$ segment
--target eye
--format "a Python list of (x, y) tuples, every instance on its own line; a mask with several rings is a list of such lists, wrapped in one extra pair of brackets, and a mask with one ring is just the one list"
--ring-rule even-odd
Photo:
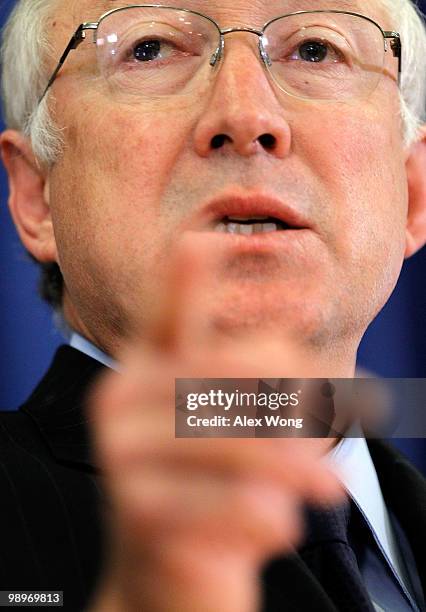
[(324, 44), (317, 42), (314, 41), (305, 43), (299, 47), (299, 53), (303, 60), (313, 62), (318, 62), (322, 61), (326, 58), (327, 54), (327, 48)]
[(161, 57), (161, 49), (162, 45), (161, 41), (157, 39), (158, 40), (146, 40), (139, 43), (133, 48), (133, 58), (139, 61), (144, 62), (152, 61)]
[(333, 48), (330, 44), (320, 41), (307, 41), (300, 45), (297, 50), (289, 58), (293, 60), (301, 59), (306, 62), (315, 63), (322, 63), (327, 59), (332, 62), (336, 62), (341, 61), (342, 58), (340, 53)]

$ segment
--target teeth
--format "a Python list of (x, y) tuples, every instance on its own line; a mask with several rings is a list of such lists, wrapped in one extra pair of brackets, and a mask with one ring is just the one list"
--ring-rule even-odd
[(279, 230), (277, 224), (273, 223), (267, 223), (263, 224), (263, 231), (266, 232), (271, 232)]
[(247, 236), (252, 235), (254, 230), (254, 225), (242, 224), (240, 225), (239, 226), (239, 233)]
[(227, 224), (226, 225), (226, 231), (229, 233), (237, 234), (240, 233), (240, 227), (241, 227), (239, 223), (235, 223), (231, 222)]
[(224, 233), (239, 234), (247, 236), (260, 233), (268, 233), (278, 231), (278, 225), (275, 223), (265, 223), (245, 224), (233, 222), (226, 223), (220, 222), (215, 226), (214, 231), (220, 233)]

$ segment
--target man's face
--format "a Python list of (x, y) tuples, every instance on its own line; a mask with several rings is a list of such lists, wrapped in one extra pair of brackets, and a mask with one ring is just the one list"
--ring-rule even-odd
[[(404, 255), (407, 193), (397, 83), (386, 75), (368, 99), (347, 102), (302, 100), (282, 92), (272, 81), (259, 60), (257, 36), (245, 33), (227, 35), (224, 59), (205, 90), (171, 98), (112, 96), (107, 84), (96, 75), (95, 51), (89, 38), (71, 55), (54, 87), (56, 121), (64, 130), (65, 152), (50, 174), (50, 200), (59, 260), (65, 279), (68, 298), (88, 331), (101, 347), (111, 350), (136, 320), (142, 328), (155, 306), (156, 292), (166, 273), (173, 248), (191, 222), (202, 220), (198, 231), (205, 231), (203, 214), (208, 210), (215, 216), (241, 216), (281, 213), (301, 229), (248, 237), (205, 232), (205, 244), (224, 245), (229, 259), (214, 313), (224, 328), (261, 327), (294, 332), (304, 344), (354, 352), (364, 329), (386, 301), (397, 280)], [(295, 10), (318, 8), (348, 9), (338, 0), (327, 5), (275, 0), (266, 4), (260, 0), (189, 0), (175, 5), (201, 11), (215, 19), (222, 28), (245, 25), (257, 27), (276, 15)], [(76, 2), (73, 11), (66, 2), (55, 16), (54, 39), (58, 56), (78, 22), (95, 20), (112, 5)], [(374, 19), (385, 29), (393, 29), (375, 0), (355, 4), (353, 9)], [(388, 52), (385, 66), (397, 77), (397, 60)], [(266, 134), (275, 137), (274, 149), (258, 137)]]

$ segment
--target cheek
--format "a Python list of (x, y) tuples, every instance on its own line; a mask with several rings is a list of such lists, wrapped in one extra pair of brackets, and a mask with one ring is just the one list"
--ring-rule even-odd
[[(133, 207), (139, 201), (154, 198), (163, 191), (185, 139), (186, 125), (180, 116), (170, 122), (170, 115), (162, 113), (147, 113), (130, 108), (118, 111), (103, 111), (101, 116), (97, 118), (96, 124), (89, 126), (90, 142), (81, 143), (77, 142), (78, 159), (72, 159), (73, 163), (84, 167), (84, 174), (89, 185), (96, 184), (105, 205), (112, 204), (117, 198)], [(78, 133), (84, 133), (79, 124)]]
[(78, 126), (67, 131), (67, 150), (58, 175), (72, 172), (71, 181), (76, 208), (84, 216), (85, 225), (93, 229), (105, 228), (108, 235), (112, 227), (117, 226), (117, 218), (124, 232), (132, 234), (137, 224), (139, 232), (160, 220), (162, 194), (169, 184), (177, 158), (181, 155), (183, 143), (188, 140), (188, 114), (176, 113), (174, 120), (170, 121), (170, 112), (150, 113), (134, 107), (122, 107), (118, 110), (105, 108), (100, 113), (88, 104), (82, 117), (70, 119), (68, 124)]
[[(60, 250), (61, 265), (68, 274), (69, 285), (93, 282), (104, 284), (114, 276), (115, 282), (128, 283), (133, 278), (148, 278), (153, 269), (159, 269), (167, 251), (167, 244), (173, 237), (167, 229), (175, 222), (176, 210), (164, 211), (161, 205), (163, 193), (169, 183), (183, 143), (187, 142), (188, 113), (176, 113), (174, 121), (170, 120), (170, 111), (152, 114), (134, 108), (99, 111), (88, 103), (79, 117), (68, 117), (68, 125), (78, 127), (67, 129), (67, 147), (63, 158), (54, 171), (52, 181), (55, 229)], [(81, 245), (76, 255), (75, 244)]]
[(400, 132), (396, 112), (394, 125), (390, 124), (389, 118), (393, 115), (388, 112), (379, 113), (376, 106), (360, 107), (351, 106), (322, 114), (321, 121), (310, 129), (309, 139), (305, 138), (304, 146), (309, 153), (305, 159), (320, 182), (320, 188), (329, 201), (326, 205), (332, 208), (332, 230), (342, 250), (355, 257), (379, 257), (381, 249), (386, 253), (390, 244), (399, 258), (404, 245), (405, 225), (407, 210), (407, 187)]
[(384, 109), (382, 115), (374, 108), (369, 106), (365, 108), (343, 107), (322, 113), (321, 120), (311, 126), (309, 133), (300, 137), (301, 155), (318, 185), (318, 190), (325, 211), (327, 240), (334, 258), (335, 282), (339, 279), (342, 288), (347, 287), (347, 299), (352, 302), (357, 300), (357, 295), (370, 296), (371, 306), (377, 312), (392, 292), (400, 272), (404, 255), (407, 206), (407, 187), (400, 132), (396, 112), (394, 127), (388, 121), (393, 114)]

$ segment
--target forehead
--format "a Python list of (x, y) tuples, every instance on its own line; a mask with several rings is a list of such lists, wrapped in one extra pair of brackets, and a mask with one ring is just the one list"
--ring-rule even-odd
[[(360, 13), (377, 20), (382, 26), (385, 16), (385, 12), (379, 0), (268, 0), (267, 4), (264, 0), (165, 0), (161, 2), (123, 2), (123, 0), (94, 0), (83, 5), (78, 1), (78, 9), (79, 21), (97, 21), (101, 15), (110, 10), (133, 4), (158, 4), (194, 10), (205, 14), (215, 19), (222, 26), (244, 24), (260, 26), (269, 19), (278, 15), (303, 10), (342, 10)], [(69, 10), (69, 4), (64, 2), (63, 11)]]

